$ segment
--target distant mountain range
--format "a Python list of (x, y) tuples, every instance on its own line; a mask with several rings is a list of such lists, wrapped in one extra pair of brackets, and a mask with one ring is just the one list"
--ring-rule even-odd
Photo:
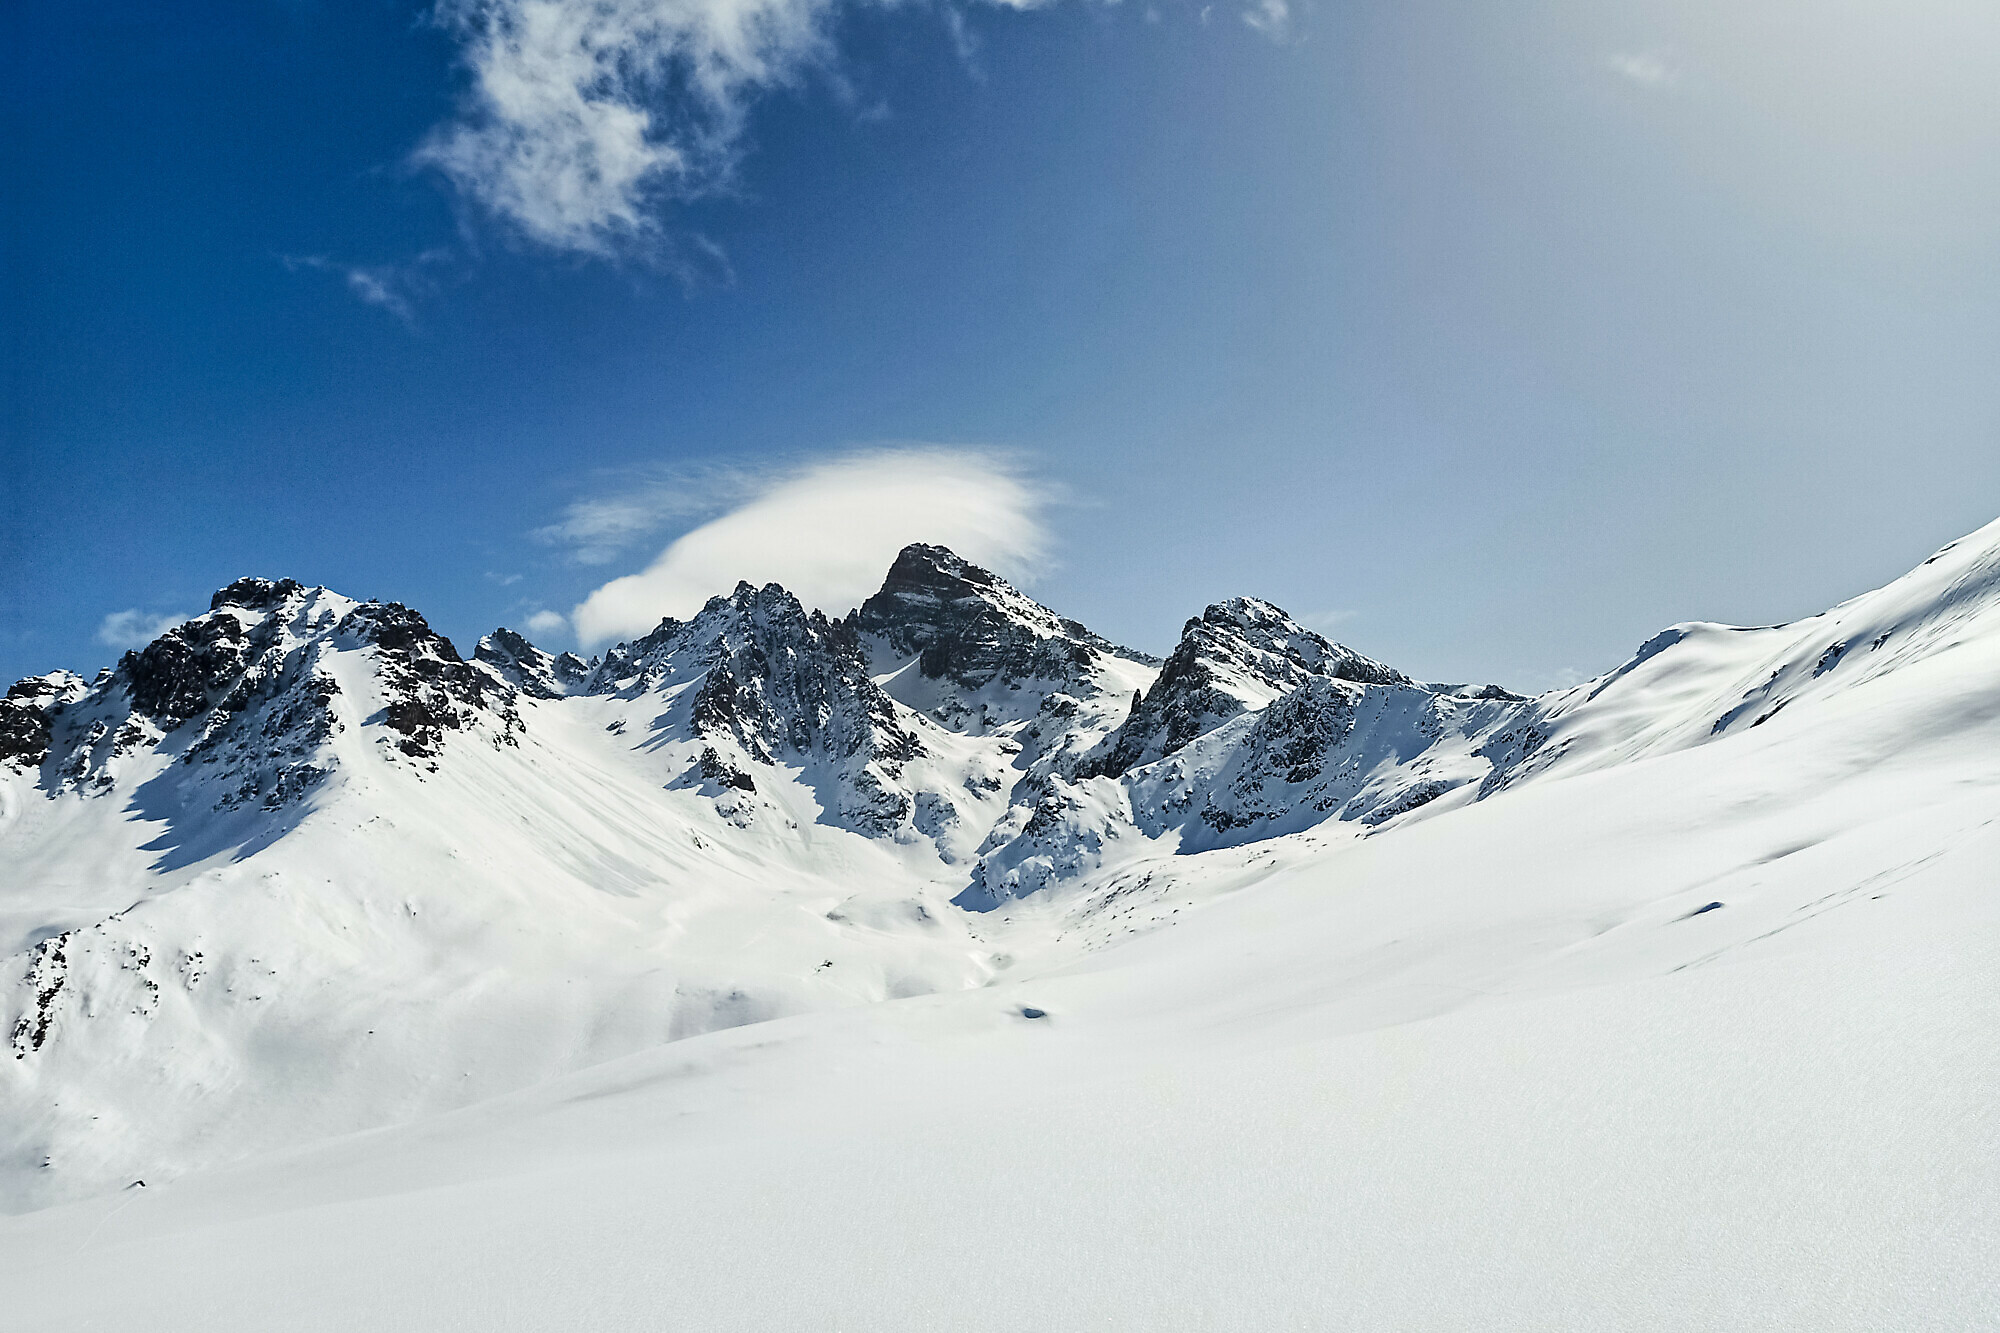
[[(588, 661), (497, 629), (465, 656), (414, 610), (285, 581), (246, 577), (215, 593), (209, 608), (89, 681), (63, 671), (14, 683), (0, 707), (0, 1192), (12, 1210), (468, 1103), (670, 1040), (785, 1015), (974, 987), (1074, 960), (1169, 916), (1164, 905), (1254, 880), (1255, 844), (1298, 849), (1386, 836), (1507, 793), (1733, 739), (1810, 713), (2000, 627), (2000, 524), (1944, 550), (1899, 582), (1805, 621), (1762, 629), (1679, 624), (1598, 679), (1529, 699), (1494, 686), (1422, 682), (1309, 630), (1266, 601), (1232, 598), (1192, 617), (1165, 661), (1114, 644), (939, 546), (908, 546), (865, 604), (834, 620), (779, 587), (744, 585)], [(1201, 869), (1229, 852), (1227, 877)]]

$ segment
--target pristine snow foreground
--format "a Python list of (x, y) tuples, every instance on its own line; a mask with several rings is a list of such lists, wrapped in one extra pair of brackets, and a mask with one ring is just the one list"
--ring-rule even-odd
[(0, 728), (0, 1146), (0, 1329), (1980, 1328), (2000, 1317), (2000, 523), (1884, 588), (1787, 627), (1676, 626), (1607, 677), (1536, 699), (1410, 681), (1245, 599), (1208, 609), (1164, 665), (1115, 647), (933, 548), (906, 557), (856, 618), (826, 623), (773, 589), (747, 589), (591, 665), (496, 635), (466, 664), (408, 614), (289, 585), (236, 584), (207, 616), (100, 679), (22, 682)]

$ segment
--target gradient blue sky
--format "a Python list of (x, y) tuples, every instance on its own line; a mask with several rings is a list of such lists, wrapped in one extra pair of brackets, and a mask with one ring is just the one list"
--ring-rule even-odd
[[(1070, 0), (1029, 8), (779, 0), (606, 0), (666, 27), (610, 67), (630, 73), (675, 39), (674, 16), (761, 15), (776, 44), (705, 86), (669, 61), (596, 96), (652, 118), (641, 146), (687, 164), (642, 178), (624, 223), (557, 230), (461, 158), (454, 176), (423, 145), (502, 142), (474, 96), (481, 23), (578, 12), (572, 0), (467, 0), (455, 25), (391, 0), (16, 4), (0, 20), (6, 120), (0, 302), (0, 676), (105, 665), (150, 618), (203, 609), (210, 589), (251, 571), (412, 603), (461, 643), (540, 613), (552, 645), (574, 641), (554, 620), (716, 514), (887, 445), (952, 446), (1001, 465), (1041, 525), (1011, 547), (1035, 594), (1113, 637), (1161, 652), (1207, 600), (1255, 592), (1420, 675), (1540, 688), (1611, 667), (1658, 626), (1688, 617), (1767, 622), (1810, 612), (1891, 577), (2000, 510), (2000, 8), (1983, 3), (1447, 3), (1401, 0), (1279, 7)], [(624, 514), (613, 540), (573, 540), (579, 515)], [(526, 121), (503, 144), (529, 162), (545, 123)]]

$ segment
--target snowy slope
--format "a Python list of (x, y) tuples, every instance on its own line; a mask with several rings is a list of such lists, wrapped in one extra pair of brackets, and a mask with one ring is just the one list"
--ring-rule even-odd
[(1765, 725), (1521, 785), (1497, 798), (1365, 837), (1341, 826), (1160, 863), (1177, 884), (1148, 910), (1173, 922), (1030, 978), (699, 1036), (442, 1118), (5, 1222), (0, 1273), (22, 1326), (111, 1327), (141, 1307), (156, 1328), (1129, 1327), (1965, 1329), (1990, 1325), (2000, 1304), (1992, 1253), (2000, 1238), (2000, 1058), (1990, 1038), (2000, 1014), (2000, 636), (1965, 631), (1847, 688), (1803, 698)]
[(1639, 755), (1705, 744), (1764, 725), (1788, 708), (1837, 698), (1905, 669), (1928, 675), (1935, 662), (2000, 631), (2000, 522), (1946, 546), (1905, 577), (1817, 616), (1780, 626), (1744, 628), (1706, 623), (1677, 624), (1647, 642), (1630, 661), (1603, 678), (1538, 699), (1527, 726), (1537, 734), (1534, 751), (1505, 775), (1511, 780), (1550, 770), (1573, 771), (1623, 762)]
[[(224, 603), (185, 637), (205, 641), (217, 622), (272, 642), (213, 673), (203, 698), (222, 697), (169, 730), (136, 709), (125, 666), (62, 715), (36, 791), (20, 773), (4, 786), (7, 948), (14, 952), (0, 1085), (0, 1191), (16, 1207), (268, 1146), (378, 1124), (491, 1094), (683, 1034), (810, 1009), (980, 983), (1002, 965), (929, 882), (936, 855), (822, 824), (811, 769), (764, 766), (759, 790), (716, 800), (699, 777), (700, 754), (722, 741), (654, 729), (659, 718), (690, 707), (687, 689), (547, 701), (495, 695), (431, 754), (405, 754), (413, 739), (388, 726), (398, 666), (352, 633), (298, 634), (300, 625), (342, 624), (366, 606), (295, 588), (263, 619)], [(282, 777), (304, 768), (317, 776), (294, 793)], [(302, 735), (270, 724), (305, 714)], [(262, 682), (228, 709), (246, 676)]]
[[(118, 753), (132, 681), (34, 685), (0, 719), (9, 746), (59, 699), (44, 760), (0, 767), (0, 842), (18, 1060), (0, 1061), (1, 1186), (16, 1209), (149, 1182), (4, 1224), (0, 1280), (41, 1325), (86, 1327), (143, 1298), (165, 1327), (196, 1326), (221, 1291), (247, 1326), (857, 1326), (1655, 1326), (1938, 1327), (1968, 1327), (1993, 1309), (1996, 1063), (1991, 1048), (2000, 762), (2000, 524), (1881, 590), (1786, 628), (1675, 627), (1603, 679), (1538, 699), (1419, 683), (1241, 603), (1210, 620), (1175, 676), (929, 557), (884, 588), (898, 614), (800, 627), (780, 590), (747, 590), (545, 692), (492, 672), (419, 757), (386, 722), (424, 656), (285, 612), (269, 692), (229, 716), (293, 717), (208, 776), (174, 756), (234, 725), (183, 700)], [(183, 796), (238, 792), (254, 758), (257, 801), (146, 803), (171, 770)], [(408, 1123), (218, 1173), (210, 1164), (400, 1120)], [(1025, 847), (1049, 861), (980, 903), (979, 885)], [(331, 678), (325, 735), (284, 683)], [(1100, 762), (1127, 724), (1150, 737), (1124, 769)], [(325, 774), (265, 808), (289, 763)], [(298, 589), (340, 624), (361, 605)], [(1168, 745), (1154, 717), (1203, 717)]]

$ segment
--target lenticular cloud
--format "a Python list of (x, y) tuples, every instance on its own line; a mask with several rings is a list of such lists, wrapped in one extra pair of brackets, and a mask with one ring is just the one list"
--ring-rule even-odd
[(811, 467), (773, 482), (742, 506), (674, 540), (648, 568), (602, 585), (575, 609), (572, 621), (584, 645), (644, 634), (669, 615), (685, 619), (741, 579), (782, 584), (807, 605), (837, 614), (852, 608), (879, 586), (882, 572), (904, 545), (921, 540), (947, 546), (977, 564), (1015, 575), (1033, 566), (1045, 547), (1045, 533), (1037, 515), (1044, 499), (1030, 483), (994, 456), (968, 450), (904, 449), (855, 455)]

